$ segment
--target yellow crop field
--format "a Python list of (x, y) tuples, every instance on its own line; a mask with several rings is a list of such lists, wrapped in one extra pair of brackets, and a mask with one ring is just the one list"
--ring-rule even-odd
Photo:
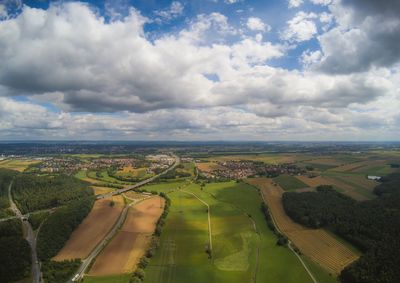
[(285, 212), (282, 203), (282, 199), (283, 189), (273, 183), (271, 179), (263, 178), (249, 179), (246, 181), (252, 185), (256, 186), (260, 189), (264, 199), (268, 206), (271, 214), (279, 230), (289, 238), (293, 243), (303, 254), (317, 263), (333, 274), (339, 274), (342, 269), (349, 264), (360, 257), (354, 251), (328, 233), (323, 229), (310, 229), (294, 222)]

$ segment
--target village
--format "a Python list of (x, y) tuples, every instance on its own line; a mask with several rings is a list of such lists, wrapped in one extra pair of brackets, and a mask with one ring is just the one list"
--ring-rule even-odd
[(41, 163), (36, 165), (31, 170), (48, 173), (61, 173), (70, 174), (82, 170), (86, 171), (103, 169), (114, 168), (117, 170), (121, 170), (126, 167), (134, 168), (143, 167), (148, 167), (148, 173), (152, 173), (164, 170), (174, 163), (174, 158), (167, 155), (159, 155), (149, 155), (142, 158), (128, 157), (114, 157), (88, 158), (71, 157), (67, 156), (55, 157), (51, 157), (44, 159)]
[(276, 164), (266, 164), (261, 162), (247, 161), (220, 161), (204, 163), (200, 162), (200, 160), (197, 160), (197, 167), (200, 172), (205, 178), (210, 179), (216, 179), (220, 178), (227, 179), (233, 179), (238, 180), (250, 177), (256, 176), (260, 176), (275, 177), (281, 174), (297, 175), (301, 175), (306, 174), (306, 170), (295, 165), (290, 163)]

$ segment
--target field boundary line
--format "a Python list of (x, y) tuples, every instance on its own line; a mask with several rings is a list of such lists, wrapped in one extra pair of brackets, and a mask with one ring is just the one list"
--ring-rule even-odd
[(208, 218), (209, 237), (210, 249), (211, 253), (212, 251), (212, 236), (211, 223), (210, 208), (209, 204), (204, 201), (201, 199), (196, 195), (194, 193), (188, 192), (184, 190), (179, 190), (186, 193), (192, 195), (205, 205), (207, 206)]
[[(288, 246), (290, 250), (294, 253), (301, 263), (306, 271), (307, 272), (314, 283), (318, 283), (318, 282), (303, 260), (295, 251), (292, 246), (292, 242), (288, 237)], [(273, 222), (273, 223), (280, 234), (285, 235), (287, 234), (282, 233), (282, 232), (277, 224), (273, 215), (274, 214), (269, 211), (268, 212), (270, 215)], [(268, 205), (268, 202), (267, 202), (261, 189), (260, 188), (260, 193), (265, 204)]]

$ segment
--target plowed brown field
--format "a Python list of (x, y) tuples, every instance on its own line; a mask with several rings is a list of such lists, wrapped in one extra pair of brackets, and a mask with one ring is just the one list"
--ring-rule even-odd
[(143, 201), (130, 208), (125, 222), (121, 230), (110, 242), (97, 258), (89, 273), (91, 275), (107, 275), (129, 273), (134, 270), (139, 260), (144, 254), (147, 249), (155, 229), (156, 223), (163, 211), (164, 203), (164, 199), (160, 197), (154, 197)]
[(123, 209), (124, 203), (122, 196), (113, 196), (114, 206), (110, 206), (111, 198), (102, 199), (95, 202), (92, 210), (89, 214), (72, 234), (66, 245), (61, 250), (53, 259), (57, 261), (61, 261), (67, 259), (81, 258), (82, 259), (86, 258), (89, 254), (106, 235), (114, 225)]
[(248, 179), (247, 182), (252, 185), (257, 186), (260, 190), (269, 208), (273, 218), (280, 231), (287, 236), (302, 253), (334, 274), (338, 274), (346, 266), (358, 258), (358, 255), (344, 244), (322, 229), (310, 229), (294, 222), (285, 212), (282, 203), (282, 199), (283, 189), (277, 185), (273, 185), (271, 180), (266, 178), (259, 178), (255, 179)]

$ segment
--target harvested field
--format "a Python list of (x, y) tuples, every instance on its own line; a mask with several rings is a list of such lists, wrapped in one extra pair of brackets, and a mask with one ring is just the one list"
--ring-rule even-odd
[(110, 207), (111, 198), (102, 199), (95, 202), (95, 204), (92, 210), (89, 214), (72, 234), (66, 245), (61, 250), (53, 259), (57, 261), (61, 261), (67, 259), (81, 258), (82, 259), (86, 258), (89, 254), (106, 235), (114, 225), (123, 209), (124, 203), (122, 196), (113, 196), (112, 199), (115, 204)]
[(97, 195), (98, 195), (107, 193), (113, 191), (114, 189), (107, 187), (100, 187), (94, 186), (92, 187), (96, 196)]
[(197, 168), (201, 171), (206, 172), (211, 172), (220, 168), (220, 167), (221, 166), (214, 162), (203, 162), (199, 163), (196, 163)]
[(331, 235), (322, 229), (310, 229), (294, 222), (285, 212), (281, 201), (282, 195), (284, 191), (279, 186), (273, 185), (271, 180), (266, 178), (258, 178), (256, 179), (248, 179), (247, 182), (260, 188), (262, 194), (269, 208), (273, 218), (280, 231), (287, 236), (300, 251), (309, 258), (322, 266), (330, 272), (334, 274), (338, 274), (346, 266), (360, 257), (351, 249)]
[(39, 163), (41, 162), (37, 160), (19, 159), (14, 159), (10, 160), (4, 160), (0, 161), (0, 168), (2, 168), (14, 170), (21, 172), (25, 171), (29, 166), (35, 164)]
[(208, 158), (208, 160), (213, 161), (229, 161), (233, 160), (237, 161), (244, 160), (254, 161), (258, 161), (270, 164), (289, 163), (297, 162), (303, 160), (310, 159), (310, 156), (295, 154), (286, 154), (288, 155), (281, 154), (277, 155), (271, 154), (257, 154), (253, 155), (249, 154), (251, 155), (231, 155), (217, 156)]
[(331, 171), (342, 172), (362, 172), (367, 170), (370, 168), (375, 167), (381, 165), (383, 165), (388, 161), (384, 160), (368, 160), (364, 161), (358, 162), (348, 164), (331, 169)]
[(139, 200), (145, 198), (149, 196), (147, 196), (142, 194), (134, 191), (128, 191), (123, 194), (129, 199)]
[(163, 211), (164, 205), (164, 199), (160, 197), (154, 197), (143, 201), (130, 208), (125, 222), (120, 231), (112, 240), (100, 254), (97, 258), (89, 273), (90, 275), (99, 276), (117, 274), (130, 273), (135, 269), (139, 260), (144, 254), (147, 249), (155, 229), (156, 223)]
[(324, 179), (330, 182), (333, 187), (339, 188), (341, 192), (345, 194), (358, 201), (363, 201), (371, 199), (372, 198), (365, 193), (364, 194), (363, 189), (361, 189), (356, 187), (352, 184), (341, 180), (341, 177), (335, 176), (325, 176)]
[(338, 166), (343, 165), (344, 162), (336, 159), (330, 158), (318, 158), (320, 159), (315, 159), (307, 160), (308, 163), (319, 164), (325, 165), (329, 165)]

